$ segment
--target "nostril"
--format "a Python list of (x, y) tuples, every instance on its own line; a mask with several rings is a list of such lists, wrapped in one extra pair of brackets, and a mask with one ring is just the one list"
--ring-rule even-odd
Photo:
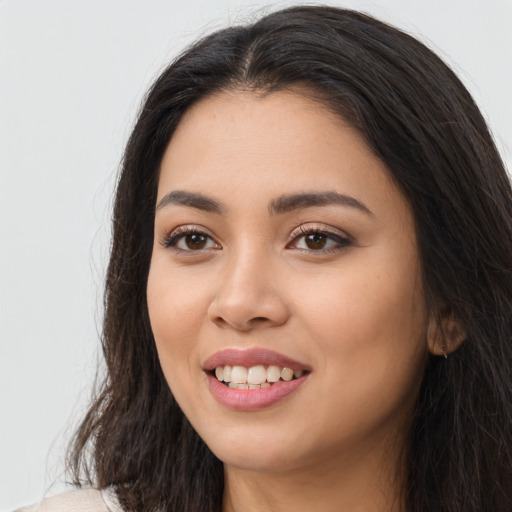
[(285, 304), (277, 295), (266, 292), (256, 296), (257, 288), (254, 295), (242, 293), (240, 290), (236, 291), (231, 290), (227, 287), (212, 301), (208, 309), (208, 318), (220, 328), (231, 328), (241, 331), (249, 331), (253, 329), (270, 327), (284, 324), (287, 320), (289, 316), (289, 311)]
[(255, 328), (263, 327), (267, 324), (271, 323), (271, 320), (269, 318), (262, 316), (251, 318), (247, 321), (243, 322), (242, 321), (238, 322), (230, 322), (226, 319), (221, 316), (216, 316), (212, 321), (218, 326), (222, 328), (234, 327), (238, 330), (243, 331), (249, 331)]
[(212, 321), (217, 325), (217, 326), (225, 328), (225, 327), (229, 327), (229, 323), (223, 318), (220, 316), (214, 317)]
[(253, 324), (254, 323), (261, 323), (269, 321), (269, 319), (265, 317), (256, 317), (252, 319)]

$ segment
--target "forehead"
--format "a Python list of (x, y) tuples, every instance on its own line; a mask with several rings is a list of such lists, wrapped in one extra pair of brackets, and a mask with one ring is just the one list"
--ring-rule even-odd
[(186, 190), (224, 197), (229, 193), (230, 199), (251, 197), (253, 201), (283, 194), (317, 190), (331, 190), (356, 197), (364, 203), (377, 201), (382, 206), (391, 206), (387, 203), (406, 203), (394, 184), (384, 163), (374, 155), (358, 132), (322, 104), (296, 92), (280, 91), (265, 95), (242, 91), (230, 91), (203, 99), (188, 110), (175, 131), (162, 160), (158, 195), (158, 200), (173, 190)]

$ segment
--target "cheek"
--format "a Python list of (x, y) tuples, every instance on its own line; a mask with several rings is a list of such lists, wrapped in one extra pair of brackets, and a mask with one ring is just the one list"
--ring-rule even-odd
[[(309, 318), (316, 318), (320, 330), (329, 338), (343, 340), (345, 348), (359, 352), (364, 346), (371, 346), (374, 350), (380, 342), (389, 347), (402, 343), (418, 334), (425, 322), (425, 316), (422, 297), (412, 286), (410, 282), (404, 281), (401, 277), (388, 274), (380, 274), (376, 271), (368, 272), (359, 280), (354, 274), (346, 275), (344, 279), (339, 279), (339, 288), (330, 290), (322, 302), (312, 300), (309, 304)], [(335, 348), (340, 345), (335, 342)]]
[(371, 265), (361, 260), (354, 262), (347, 259), (345, 268), (324, 276), (322, 282), (307, 287), (311, 292), (302, 294), (301, 316), (306, 330), (310, 332), (310, 337), (318, 344), (319, 363), (331, 376), (335, 385), (358, 391), (357, 396), (361, 397), (375, 395), (381, 386), (392, 393), (401, 394), (400, 388), (414, 390), (421, 377), (427, 348), (426, 344), (427, 314), (421, 283), (420, 272), (416, 257), (395, 259), (391, 253), (389, 257), (373, 258)]
[(191, 272), (187, 267), (175, 267), (170, 270), (170, 265), (165, 255), (156, 254), (152, 261), (148, 278), (147, 291), (147, 298), (149, 314), (153, 331), (156, 338), (162, 339), (173, 338), (188, 339), (188, 332), (193, 330), (199, 325), (198, 320), (204, 318), (207, 312), (208, 294), (208, 281), (207, 276), (201, 276), (198, 271)]
[(402, 421), (406, 422), (412, 411), (422, 377), (427, 352), (425, 343), (426, 321), (421, 294), (386, 275), (366, 272), (366, 279), (357, 280), (352, 276), (339, 282), (339, 287), (328, 294), (321, 305), (313, 297), (307, 307), (308, 313), (304, 315), (306, 327), (317, 344), (317, 366), (323, 378), (318, 396), (327, 389), (332, 390), (328, 399), (315, 401), (309, 405), (311, 416), (318, 418), (321, 431), (331, 424), (330, 432), (321, 435), (351, 439), (389, 429), (402, 428)]
[(192, 349), (197, 340), (197, 332), (206, 313), (204, 290), (196, 283), (191, 283), (183, 278), (183, 273), (178, 270), (169, 271), (168, 264), (157, 257), (152, 262), (148, 278), (147, 293), (147, 300), (150, 322), (163, 372), (170, 386), (173, 380), (180, 379), (192, 366)]
[(150, 322), (162, 371), (169, 387), (174, 397), (187, 416), (193, 413), (187, 406), (197, 403), (199, 399), (194, 392), (195, 387), (190, 385), (193, 378), (205, 376), (196, 374), (199, 367), (199, 363), (195, 349), (197, 345), (198, 333), (205, 314), (204, 298), (200, 292), (201, 287), (191, 285), (190, 281), (182, 279), (179, 271), (169, 272), (167, 265), (155, 260), (152, 264), (148, 278), (147, 293), (147, 299)]

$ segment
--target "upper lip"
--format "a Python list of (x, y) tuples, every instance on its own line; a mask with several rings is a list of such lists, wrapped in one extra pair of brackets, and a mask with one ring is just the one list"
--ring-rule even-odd
[(211, 371), (220, 366), (236, 366), (234, 365), (249, 367), (260, 365), (268, 366), (273, 365), (289, 368), (293, 370), (300, 370), (311, 371), (310, 366), (293, 359), (277, 352), (262, 348), (238, 349), (231, 348), (219, 351), (208, 358), (203, 365), (204, 371)]

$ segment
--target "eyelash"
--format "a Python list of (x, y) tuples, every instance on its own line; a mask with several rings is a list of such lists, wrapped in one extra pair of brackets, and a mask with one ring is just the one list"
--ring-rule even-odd
[[(299, 227), (291, 233), (292, 241), (287, 244), (286, 248), (295, 248), (300, 251), (311, 253), (326, 254), (335, 252), (352, 245), (352, 241), (350, 237), (339, 232), (330, 231), (318, 226), (303, 226)], [(187, 253), (185, 252), (196, 253), (212, 249), (212, 247), (203, 247), (196, 249), (186, 249), (178, 247), (178, 244), (188, 236), (199, 235), (205, 237), (207, 245), (209, 240), (215, 244), (214, 250), (221, 249), (220, 245), (215, 242), (211, 236), (196, 226), (186, 226), (180, 226), (165, 235), (161, 243), (166, 248), (173, 248), (178, 252)], [(296, 247), (299, 240), (312, 235), (318, 235), (325, 238), (326, 243), (333, 242), (330, 247), (317, 249)]]

